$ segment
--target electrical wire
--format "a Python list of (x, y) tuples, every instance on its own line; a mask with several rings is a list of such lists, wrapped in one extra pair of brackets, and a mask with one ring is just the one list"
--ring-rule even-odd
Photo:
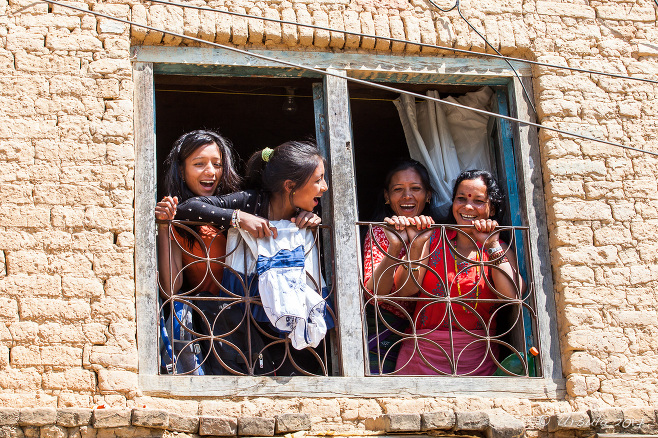
[[(658, 80), (629, 76), (620, 74), (554, 64), (520, 58), (511, 57), (503, 55), (455, 48), (451, 47), (419, 42), (396, 38), (332, 28), (311, 24), (301, 23), (273, 18), (263, 17), (237, 12), (216, 9), (208, 7), (186, 4), (165, 0), (150, 0), (150, 2), (218, 13), (245, 18), (303, 27), (348, 35), (370, 38), (402, 43), (424, 47), (460, 53), (510, 61), (550, 68), (561, 69), (575, 72), (606, 76), (621, 79), (631, 80), (658, 84)], [(450, 11), (452, 8), (444, 11)]]
[(321, 75), (335, 77), (348, 81), (396, 93), (406, 94), (417, 98), (464, 109), (501, 119), (558, 133), (564, 135), (597, 142), (638, 152), (658, 156), (658, 152), (649, 151), (601, 139), (559, 129), (484, 110), (471, 107), (454, 102), (439, 99), (373, 82), (346, 76), (317, 68), (279, 59), (258, 53), (221, 44), (151, 26), (112, 16), (99, 12), (81, 8), (54, 0), (41, 0), (47, 3), (79, 11), (83, 13), (105, 18), (168, 35), (205, 44), (249, 56), (284, 65), (295, 68), (317, 73)]
[(466, 19), (461, 11), (460, 0), (456, 0), (454, 5), (448, 9), (440, 8), (433, 0), (428, 0), (435, 8), (445, 13), (449, 12), (456, 8), (460, 17), (485, 43), (488, 46), (497, 54), (503, 58), (507, 64), (512, 70), (523, 90), (523, 92), (526, 97), (527, 101), (532, 108), (536, 116), (537, 114), (536, 108), (526, 88), (517, 71), (508, 59), (505, 58), (487, 39), (484, 35), (483, 35)]
[[(503, 56), (487, 39), (487, 38), (478, 31), (469, 21), (462, 13), (460, 4), (460, 0), (456, 0), (455, 6), (459, 15), (463, 20), (477, 35), (481, 37), (488, 46), (498, 55)], [(518, 81), (522, 88), (524, 94), (535, 115), (537, 115), (536, 108), (526, 88), (526, 87), (517, 71), (508, 59), (504, 60), (514, 73)], [(429, 1), (434, 4), (431, 0)]]
[(435, 3), (434, 1), (430, 0), (427, 1), (434, 6), (437, 9), (445, 13), (449, 12), (458, 7), (458, 1), (456, 2), (455, 3), (451, 8), (447, 9), (442, 8)]

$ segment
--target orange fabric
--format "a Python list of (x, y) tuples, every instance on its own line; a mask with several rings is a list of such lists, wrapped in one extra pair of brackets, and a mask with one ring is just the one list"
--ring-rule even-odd
[(205, 247), (204, 249), (196, 239), (193, 243), (193, 245), (189, 245), (188, 240), (180, 234), (176, 228), (174, 228), (174, 238), (182, 249), (182, 262), (184, 279), (187, 290), (193, 289), (198, 293), (204, 291), (210, 292), (211, 294), (218, 295), (220, 291), (218, 284), (222, 279), (224, 258), (226, 254), (226, 237), (215, 227), (208, 225), (196, 227), (196, 231), (203, 241)]

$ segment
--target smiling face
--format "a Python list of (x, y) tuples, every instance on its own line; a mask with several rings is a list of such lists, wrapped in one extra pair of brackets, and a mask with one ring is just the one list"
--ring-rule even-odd
[(201, 146), (194, 150), (183, 162), (183, 176), (186, 184), (192, 193), (198, 196), (209, 196), (214, 195), (217, 188), (223, 172), (222, 161), (222, 156), (218, 146), (213, 142)]
[(397, 172), (392, 176), (387, 190), (384, 194), (385, 200), (390, 203), (390, 206), (394, 213), (399, 216), (414, 217), (420, 215), (429, 201), (431, 195), (423, 184), (421, 177), (417, 171), (412, 168), (408, 168)]
[(495, 213), (491, 205), (487, 192), (487, 187), (484, 181), (480, 178), (469, 180), (463, 180), (456, 189), (452, 207), (452, 213), (458, 225), (471, 225), (475, 219), (488, 219)]
[(327, 191), (328, 187), (324, 177), (324, 164), (322, 160), (318, 158), (318, 164), (310, 178), (300, 187), (294, 189), (291, 198), (291, 203), (293, 207), (308, 211), (311, 211), (318, 205), (320, 197)]

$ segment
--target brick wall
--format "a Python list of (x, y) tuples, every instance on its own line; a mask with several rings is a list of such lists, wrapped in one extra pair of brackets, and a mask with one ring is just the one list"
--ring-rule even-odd
[[(172, 399), (142, 396), (137, 383), (133, 216), (134, 161), (132, 84), (129, 48), (133, 45), (185, 45), (182, 39), (42, 3), (0, 0), (0, 407), (37, 407), (143, 406), (198, 415), (262, 416), (266, 411), (310, 413), (317, 429), (364, 429), (367, 420), (386, 414), (434, 412), (438, 409), (501, 409), (523, 418), (606, 407), (653, 406), (658, 396), (658, 316), (655, 297), (658, 290), (658, 162), (655, 157), (541, 131), (540, 140), (563, 362), (568, 394), (565, 400), (549, 402), (527, 400), (459, 397), (451, 399), (215, 400)], [(461, 3), (465, 14), (503, 54), (656, 79), (658, 71), (656, 7), (650, 0), (564, 2), (503, 0)], [(657, 152), (658, 108), (657, 85), (538, 67), (534, 68), (535, 103), (542, 123)], [(489, 50), (456, 14), (432, 12), (425, 0), (309, 0), (257, 2), (237, 0), (212, 2), (208, 5), (257, 15), (479, 51)], [(370, 53), (452, 54), (446, 51), (247, 20), (226, 15), (118, 0), (113, 3), (74, 3), (88, 9), (220, 43), (259, 48), (334, 50), (360, 50)]]

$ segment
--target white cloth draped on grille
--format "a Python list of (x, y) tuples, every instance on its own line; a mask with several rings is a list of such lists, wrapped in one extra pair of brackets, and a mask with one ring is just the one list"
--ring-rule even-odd
[[(431, 182), (436, 191), (432, 200), (432, 210), (442, 216), (447, 214), (450, 207), (454, 182), (461, 171), (472, 169), (492, 170), (487, 131), (488, 116), (465, 109), (426, 100), (417, 104), (413, 96), (403, 94), (394, 101), (399, 113), (411, 158), (421, 162), (428, 170)], [(484, 87), (477, 91), (470, 92), (456, 98), (449, 96), (445, 100), (476, 108), (489, 110), (493, 91), (488, 87)], [(429, 90), (426, 95), (439, 99), (439, 91)]]
[[(312, 231), (308, 229), (299, 229), (289, 220), (270, 221), (270, 225), (277, 228), (277, 239), (272, 237), (256, 239), (244, 230), (229, 229), (227, 241), (227, 264), (237, 271), (248, 275), (258, 272), (258, 289), (264, 311), (272, 325), (281, 331), (288, 332), (293, 347), (298, 350), (308, 347), (316, 347), (326, 334), (327, 328), (325, 320), (325, 302), (321, 294), (324, 283), (319, 268), (319, 251)], [(231, 249), (238, 247), (232, 254)], [(242, 240), (246, 245), (239, 244)]]

